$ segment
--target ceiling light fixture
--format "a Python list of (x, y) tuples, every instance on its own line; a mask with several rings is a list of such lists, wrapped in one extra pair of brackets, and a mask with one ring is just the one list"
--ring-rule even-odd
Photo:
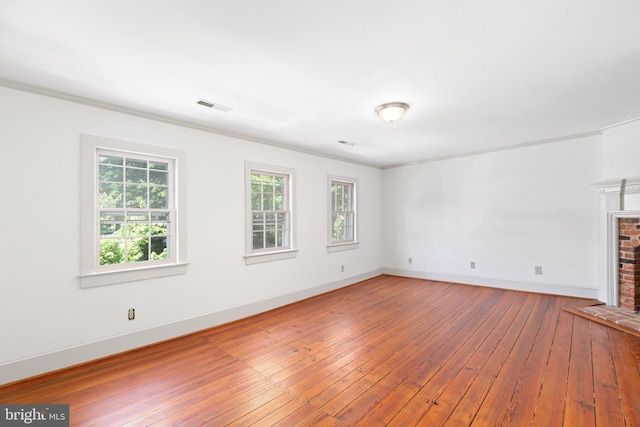
[(399, 120), (403, 115), (408, 108), (409, 110), (409, 105), (405, 103), (399, 102), (394, 102), (390, 103), (386, 103), (376, 107), (375, 111), (383, 121), (388, 122), (394, 122)]

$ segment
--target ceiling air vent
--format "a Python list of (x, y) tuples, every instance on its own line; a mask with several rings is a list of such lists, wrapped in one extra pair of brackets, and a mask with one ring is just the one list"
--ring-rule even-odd
[(351, 146), (351, 147), (356, 146), (356, 143), (349, 142), (342, 140), (338, 140), (340, 141), (336, 141), (340, 144), (344, 145)]
[(200, 99), (197, 103), (197, 104), (223, 112), (228, 112), (232, 110), (232, 108), (223, 105)]

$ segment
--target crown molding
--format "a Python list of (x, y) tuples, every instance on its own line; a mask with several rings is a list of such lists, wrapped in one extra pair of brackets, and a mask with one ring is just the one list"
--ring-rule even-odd
[(628, 124), (629, 123), (634, 122), (640, 120), (640, 116), (619, 122), (605, 126), (600, 128), (600, 131), (605, 131), (612, 128)]
[(0, 86), (75, 103), (148, 119), (156, 121), (193, 129), (210, 133), (262, 144), (288, 150), (358, 165), (378, 169), (383, 169), (380, 165), (333, 155), (313, 150), (306, 149), (285, 144), (280, 142), (257, 138), (249, 137), (194, 123), (187, 120), (182, 120), (163, 115), (126, 107), (120, 105), (109, 103), (67, 93), (5, 79), (0, 78)]
[(458, 158), (473, 156), (511, 150), (557, 142), (594, 136), (602, 135), (602, 130), (593, 130), (586, 132), (551, 138), (533, 141), (496, 148), (492, 148), (483, 150), (478, 150), (461, 154), (440, 157), (386, 166), (381, 167), (383, 170), (407, 166), (427, 163)]

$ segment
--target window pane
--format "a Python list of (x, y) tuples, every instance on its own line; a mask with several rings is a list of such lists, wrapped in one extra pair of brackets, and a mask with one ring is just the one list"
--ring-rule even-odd
[(130, 159), (126, 159), (126, 166), (129, 167), (133, 167), (145, 169), (147, 168), (147, 161), (143, 160)]
[(274, 195), (273, 206), (273, 210), (275, 210), (279, 211), (284, 210), (283, 205), (283, 195), (281, 192), (277, 191)]
[(109, 235), (122, 235), (123, 231), (124, 221), (124, 214), (117, 212), (101, 212), (100, 219), (100, 235), (105, 237)]
[(150, 161), (149, 164), (149, 169), (159, 170), (168, 171), (168, 163), (162, 162), (154, 162)]
[(262, 178), (260, 175), (252, 174), (251, 179), (252, 193), (255, 192), (255, 194), (260, 194), (262, 191)]
[(126, 227), (126, 235), (129, 237), (148, 237), (150, 230), (148, 223), (137, 224), (135, 223), (127, 223), (125, 229)]
[(113, 166), (100, 164), (99, 169), (99, 174), (98, 181), (119, 182), (123, 182), (123, 168), (118, 166)]
[(166, 236), (170, 231), (170, 225), (171, 223), (170, 218), (170, 214), (165, 212), (151, 212), (151, 221), (152, 221), (150, 234), (153, 236)]
[(149, 238), (138, 237), (136, 238), (132, 238), (126, 239), (126, 256), (127, 262), (134, 262), (145, 261), (149, 259)]
[(349, 185), (344, 185), (343, 190), (343, 211), (347, 211), (351, 210), (351, 191), (352, 187)]
[(282, 213), (282, 212), (276, 214), (276, 218), (279, 225), (279, 229), (280, 227), (281, 229), (286, 227), (286, 217), (287, 217), (286, 213)]
[(143, 184), (147, 183), (147, 169), (135, 169), (127, 167), (126, 170), (126, 183), (138, 183)]
[(280, 176), (276, 177), (275, 176), (274, 183), (275, 181), (276, 191), (282, 193), (284, 192), (284, 188), (285, 178)]
[(275, 230), (276, 220), (276, 214), (272, 213), (267, 213), (265, 216), (265, 229), (268, 230)]
[(125, 216), (123, 212), (116, 211), (112, 212), (108, 211), (101, 211), (100, 214), (101, 220), (110, 221), (123, 221), (125, 220)]
[(124, 252), (124, 239), (100, 239), (100, 265), (104, 265), (117, 264), (121, 263), (125, 261)]
[(335, 188), (335, 208), (334, 210), (338, 211), (342, 210), (342, 186), (336, 183)]
[(126, 187), (126, 208), (138, 208), (142, 209), (147, 208), (147, 186), (143, 185), (135, 185), (128, 184)]
[(261, 232), (253, 232), (253, 249), (260, 249), (264, 248), (264, 237), (263, 232), (259, 231)]
[(253, 231), (260, 231), (264, 230), (264, 223), (262, 219), (256, 219), (254, 215), (254, 217), (252, 227)]
[(351, 211), (351, 198), (347, 197), (348, 198), (345, 198), (343, 205), (343, 211)]
[(151, 235), (167, 235), (169, 228), (169, 223), (163, 222), (153, 222), (151, 226)]
[(123, 208), (123, 184), (109, 183), (99, 183), (99, 195), (98, 208)]
[(168, 259), (168, 243), (169, 237), (152, 237), (151, 240), (150, 256), (152, 260), (164, 259)]
[(148, 215), (144, 213), (139, 214), (129, 214), (127, 217), (126, 231), (126, 235), (130, 237), (139, 236), (148, 236), (150, 229), (149, 231)]
[(150, 189), (150, 208), (157, 209), (164, 209), (168, 208), (168, 202), (167, 193), (168, 187), (152, 186)]
[(350, 226), (346, 226), (344, 230), (344, 233), (343, 240), (353, 240), (353, 228)]
[(151, 212), (151, 220), (154, 221), (170, 221), (170, 214), (167, 212)]
[(136, 211), (128, 213), (128, 214), (126, 218), (128, 222), (133, 223), (137, 222), (140, 223), (140, 222), (147, 223), (149, 219), (149, 216), (147, 212), (134, 212)]
[(274, 209), (273, 198), (272, 190), (272, 186), (268, 185), (270, 186), (265, 186), (265, 191), (270, 191), (263, 194), (263, 203), (262, 210), (272, 210)]
[(118, 165), (122, 166), (123, 164), (123, 158), (121, 157), (107, 156), (99, 156), (99, 163), (101, 164)]
[(276, 233), (273, 231), (266, 231), (265, 234), (265, 248), (272, 248), (276, 246)]
[(149, 181), (151, 184), (167, 186), (168, 184), (168, 172), (150, 170), (149, 173)]
[(261, 187), (260, 183), (252, 182), (251, 187), (251, 209), (254, 210), (261, 210)]
[(116, 235), (121, 235), (121, 232), (123, 224), (121, 223), (107, 222), (101, 221), (100, 226), (100, 234), (101, 236)]
[(343, 215), (335, 212), (332, 216), (333, 228), (333, 237), (332, 235), (333, 240), (345, 240), (344, 234), (345, 220)]

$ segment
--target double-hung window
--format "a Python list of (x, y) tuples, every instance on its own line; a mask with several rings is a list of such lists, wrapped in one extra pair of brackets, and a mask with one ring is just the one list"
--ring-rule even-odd
[(178, 172), (186, 166), (186, 155), (181, 151), (111, 140), (83, 135), (83, 247), (81, 280), (83, 286), (94, 286), (182, 273), (185, 262), (184, 227), (178, 214), (184, 215), (184, 198), (180, 199), (179, 182), (185, 175)]
[(357, 234), (357, 179), (351, 178), (333, 176), (329, 176), (328, 181), (328, 186), (329, 212), (328, 217), (329, 221), (328, 230), (328, 248), (330, 252), (339, 250), (354, 249), (358, 247)]
[(246, 203), (247, 207), (246, 253), (245, 258), (247, 264), (295, 257), (294, 241), (293, 210), (293, 195), (295, 170), (292, 169), (246, 162), (247, 199)]
[(103, 271), (137, 267), (141, 265), (163, 264), (175, 261), (175, 220), (176, 214), (173, 191), (173, 167), (172, 160), (145, 155), (108, 150), (97, 149), (98, 191), (96, 219), (99, 223), (99, 262), (96, 269)]

